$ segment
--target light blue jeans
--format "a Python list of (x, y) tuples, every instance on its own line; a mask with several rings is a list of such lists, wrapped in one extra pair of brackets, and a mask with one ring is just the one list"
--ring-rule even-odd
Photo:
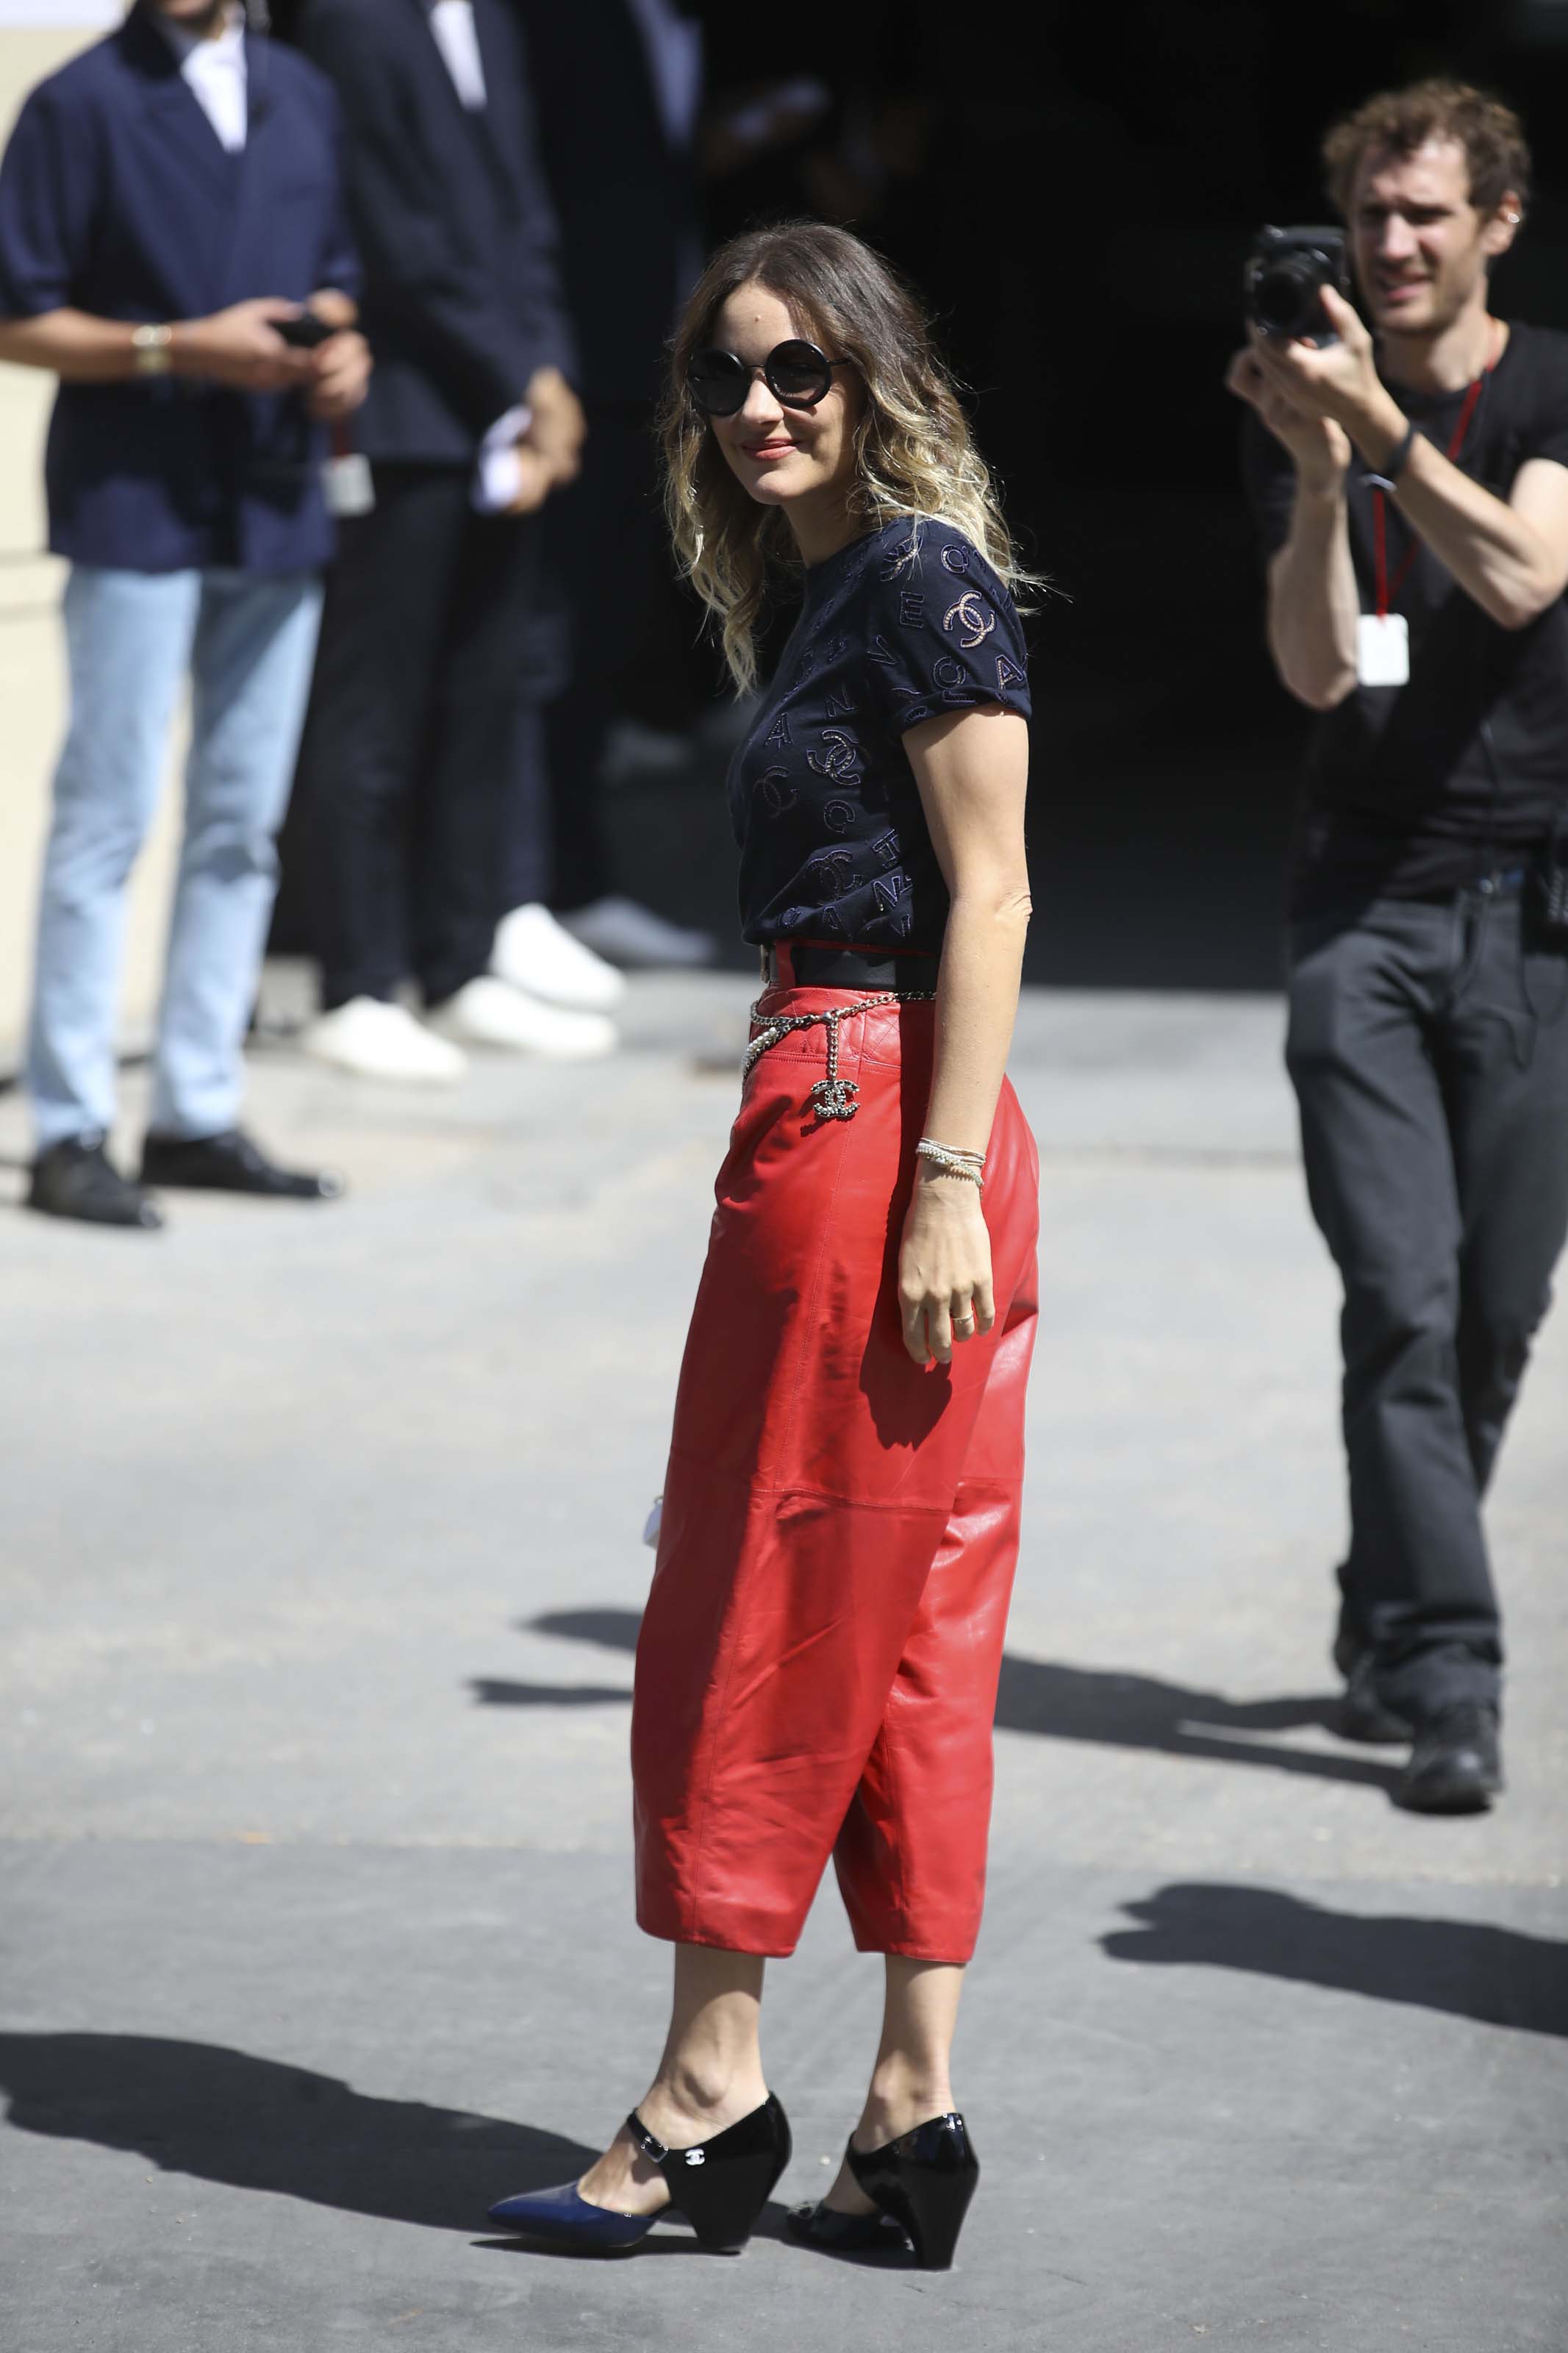
[(111, 1128), (115, 1109), (115, 1037), (128, 878), (154, 812), (171, 721), (184, 674), (192, 676), (192, 736), (185, 773), (185, 817), (158, 1029), (151, 1126), (187, 1137), (214, 1134), (236, 1125), (242, 1086), (241, 1054), (278, 878), (275, 838), (285, 813), (311, 672), (321, 592), (316, 575), (259, 575), (225, 569), (153, 574), (77, 565), (63, 597), (71, 703), (68, 733), (55, 778), (53, 816), (42, 877), (26, 1080), (39, 1152), (67, 1138)]

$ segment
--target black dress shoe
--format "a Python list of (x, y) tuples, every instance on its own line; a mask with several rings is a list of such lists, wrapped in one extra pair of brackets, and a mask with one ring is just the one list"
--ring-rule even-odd
[(59, 1142), (40, 1155), (34, 1164), (26, 1206), (50, 1215), (100, 1224), (147, 1230), (159, 1229), (164, 1222), (160, 1209), (109, 1161), (102, 1132), (91, 1131)]
[(167, 1187), (230, 1191), (271, 1198), (329, 1199), (339, 1198), (344, 1189), (342, 1178), (333, 1172), (294, 1172), (272, 1163), (243, 1131), (237, 1129), (193, 1140), (150, 1131), (143, 1141), (142, 1181)]
[(1412, 1721), (1386, 1707), (1378, 1697), (1373, 1680), (1373, 1659), (1371, 1651), (1363, 1651), (1353, 1662), (1348, 1671), (1346, 1689), (1339, 1711), (1337, 1728), (1342, 1738), (1374, 1745), (1393, 1745), (1409, 1742), (1415, 1737)]
[(1395, 1794), (1396, 1802), (1407, 1810), (1437, 1814), (1457, 1814), (1484, 1811), (1503, 1787), (1497, 1709), (1482, 1704), (1457, 1703), (1442, 1708), (1417, 1729), (1411, 1757)]

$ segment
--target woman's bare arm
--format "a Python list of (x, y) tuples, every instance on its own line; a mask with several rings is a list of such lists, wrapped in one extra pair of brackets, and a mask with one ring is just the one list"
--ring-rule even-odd
[[(1015, 1022), (1030, 902), (1024, 839), (1028, 730), (1019, 716), (988, 705), (924, 722), (903, 737), (937, 856), (952, 897), (937, 991), (935, 1061), (924, 1133), (953, 1149), (983, 1154), (990, 1136)], [(950, 1360), (955, 1318), (973, 1313), (974, 1332), (987, 1332), (994, 1320), (989, 1239), (977, 1187), (922, 1159), (904, 1232), (900, 1271), (906, 1346), (918, 1362)], [(958, 1339), (973, 1335), (961, 1322)]]

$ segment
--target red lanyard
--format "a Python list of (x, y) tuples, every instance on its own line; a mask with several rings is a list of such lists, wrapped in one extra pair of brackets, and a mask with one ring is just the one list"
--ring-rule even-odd
[[(1386, 497), (1381, 490), (1373, 490), (1373, 522), (1375, 609), (1379, 621), (1386, 618), (1392, 603), (1397, 599), (1407, 581), (1420, 542), (1413, 541), (1391, 586), (1388, 578), (1386, 554)], [(1501, 356), (1500, 339), (1482, 372), (1468, 386), (1453, 435), (1445, 454), (1450, 462), (1456, 462), (1462, 451), (1485, 383)]]

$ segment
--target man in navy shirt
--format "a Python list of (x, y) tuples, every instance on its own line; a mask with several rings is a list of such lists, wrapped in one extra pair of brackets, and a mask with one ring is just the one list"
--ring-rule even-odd
[[(322, 491), (325, 427), (363, 399), (370, 354), (353, 325), (356, 269), (341, 196), (336, 104), (322, 75), (249, 31), (236, 0), (139, 0), (123, 26), (42, 83), (26, 100), (0, 168), (0, 359), (50, 369), (61, 380), (45, 458), (50, 547), (71, 564), (64, 599), (71, 705), (44, 871), (26, 1077), (38, 1145), (28, 1203), (54, 1214), (146, 1229), (161, 1214), (105, 1151), (115, 1107), (114, 1025), (126, 882), (154, 808), (169, 725), (186, 674), (193, 687), (184, 834), (171, 930), (142, 1181), (321, 1198), (335, 1182), (276, 1168), (238, 1127), (241, 1054), (275, 883), (275, 852), (310, 677), (331, 529)], [(331, 332), (309, 348), (288, 338), (308, 310)]]

